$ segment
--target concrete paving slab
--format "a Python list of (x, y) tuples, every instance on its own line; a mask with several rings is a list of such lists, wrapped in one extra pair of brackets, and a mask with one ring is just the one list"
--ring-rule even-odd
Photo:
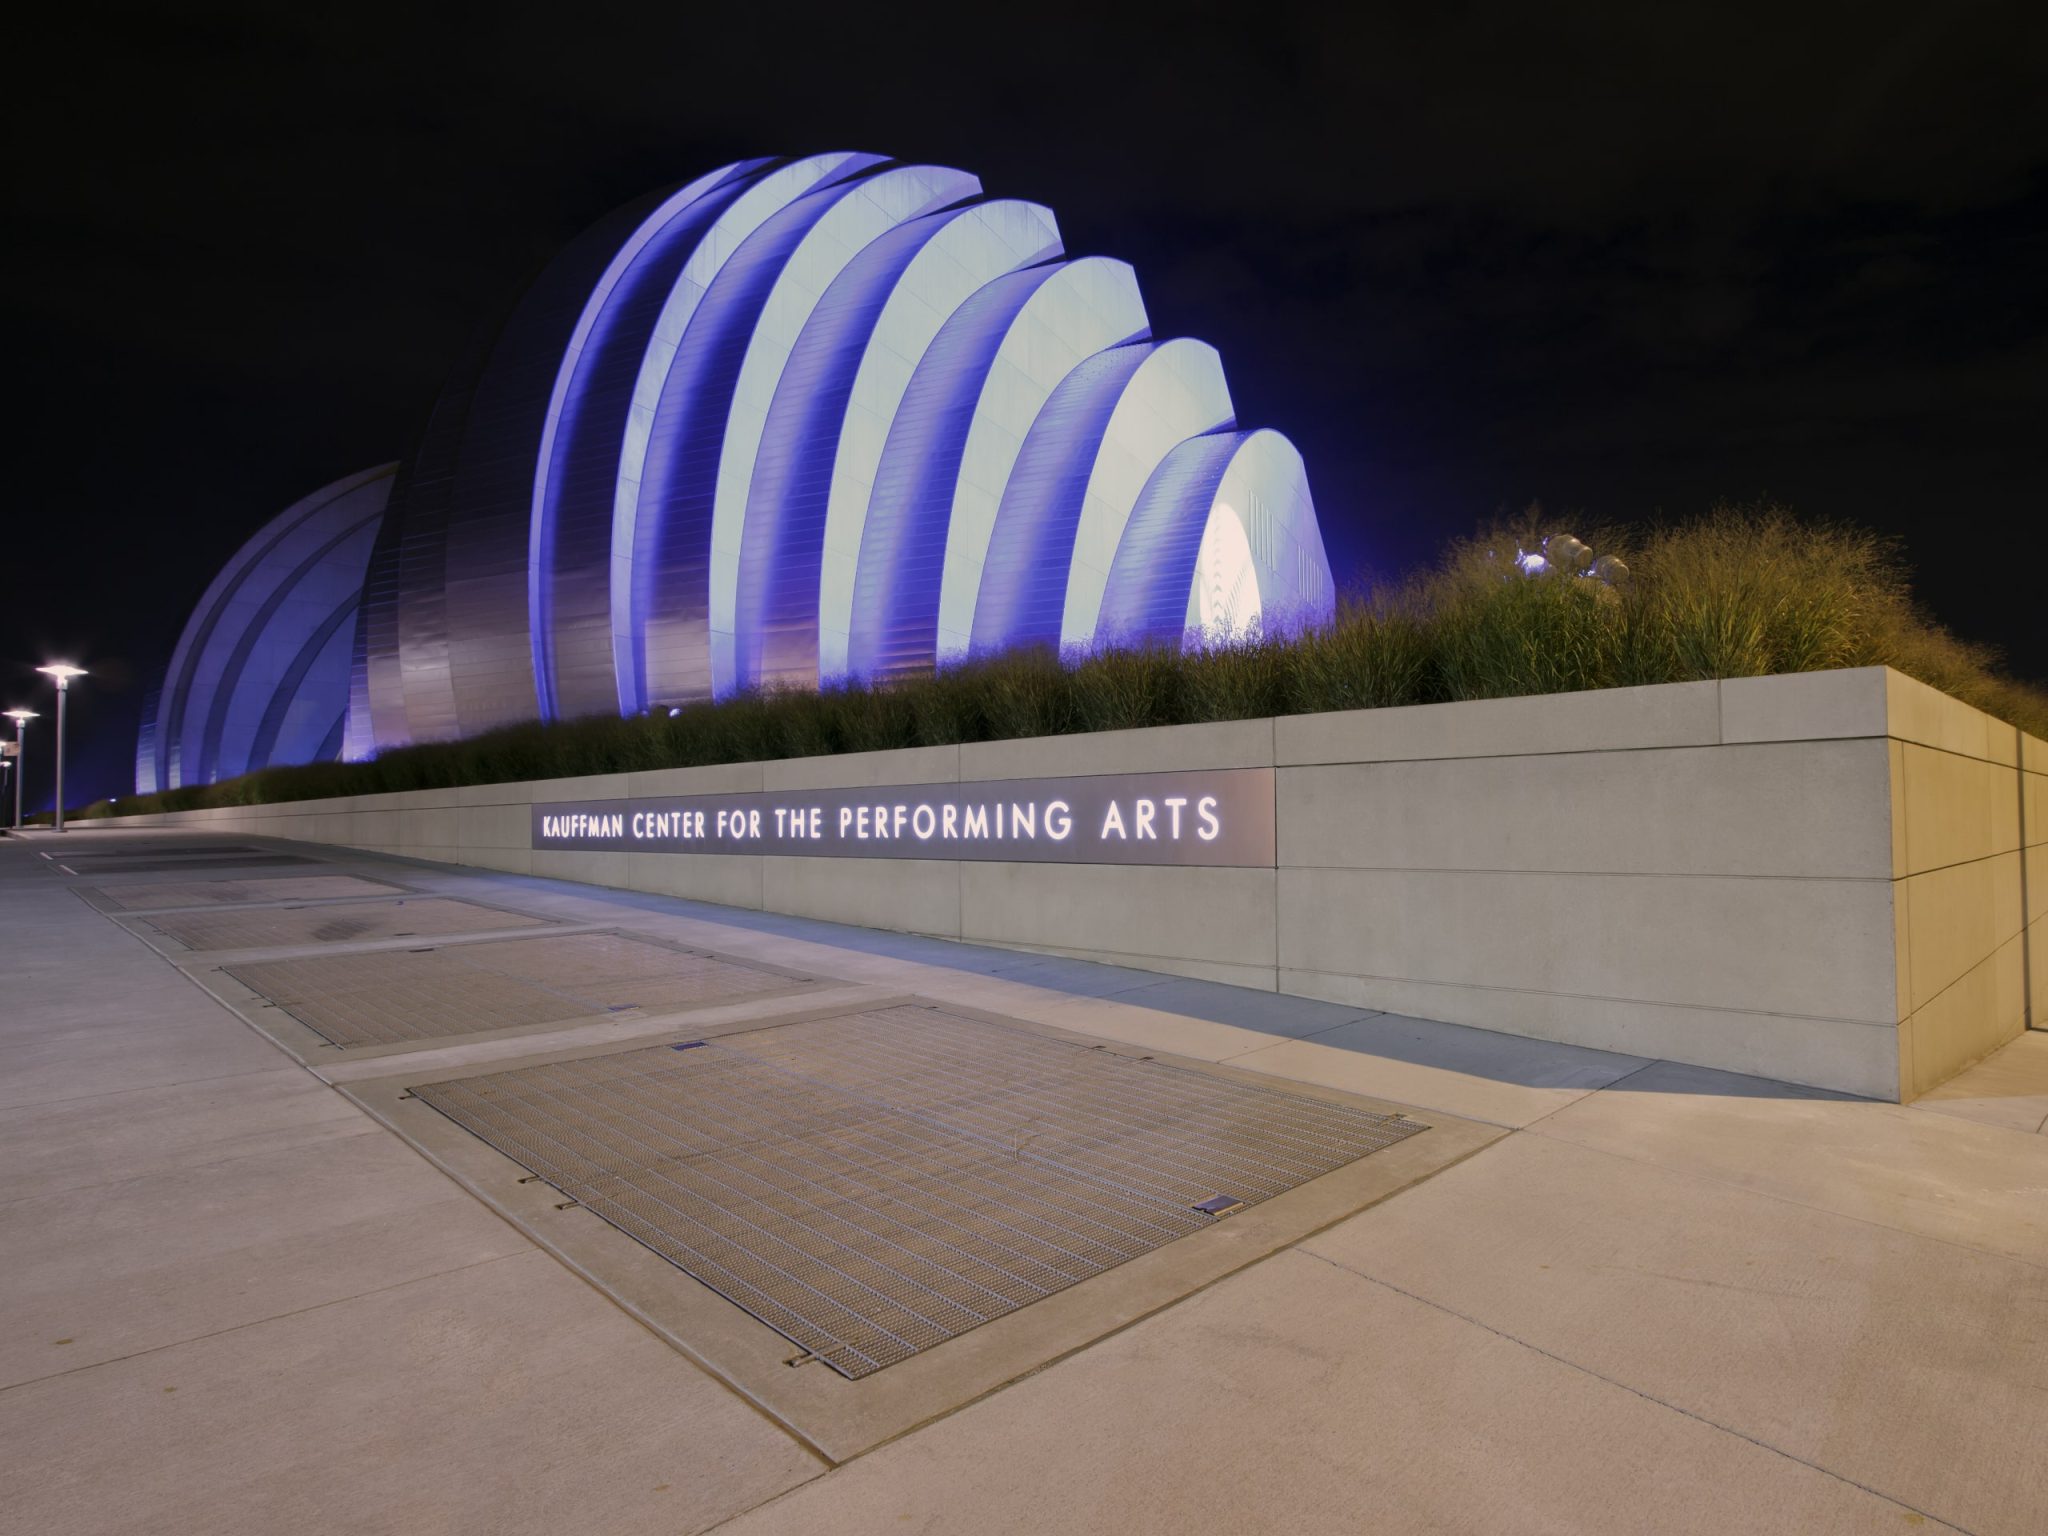
[(529, 1251), (0, 1393), (0, 1505), (13, 1529), (53, 1536), (204, 1530), (211, 1536), (275, 1536), (282, 1532), (420, 1533), (429, 1531), (664, 1533), (701, 1530), (816, 1473), (817, 1460), (543, 1254)]
[[(52, 1280), (65, 1266), (47, 1258), (26, 1281), (5, 1286), (7, 1328), (0, 1336), (0, 1388), (164, 1348), (529, 1249), (523, 1238), (458, 1192), (446, 1192), (439, 1200), (350, 1220), (332, 1216), (307, 1231), (270, 1236), (151, 1262), (146, 1249), (135, 1266), (118, 1270), (78, 1261), (68, 1283)], [(90, 1251), (65, 1258), (92, 1259)]]
[(1984, 1061), (1916, 1099), (1911, 1107), (2035, 1134), (2048, 1134), (2048, 1030), (2036, 1030), (2025, 1033)]
[[(1191, 1299), (1177, 1253), (1114, 1305), (1080, 1287), (1021, 1313), (1032, 1339), (972, 1332), (922, 1380), (870, 1377), (883, 1395), (840, 1422), (829, 1450), (858, 1458), (807, 1487), (823, 1463), (654, 1333), (676, 1325), (674, 1271), (643, 1249), (616, 1306), (445, 1181), (436, 1199), (411, 1175), (390, 1206), (345, 1173), (320, 1186), (321, 1147), (372, 1145), (333, 1111), (357, 1114), (115, 924), (0, 842), (0, 1068), (29, 1067), (28, 1102), (0, 1111), (0, 1144), (28, 1240), (0, 1225), (0, 1314), (46, 1352), (132, 1339), (103, 1364), (73, 1352), (57, 1373), (0, 1391), (0, 1528), (11, 1530), (694, 1530), (772, 1501), (731, 1529), (1154, 1530), (1885, 1530), (1951, 1520), (1993, 1532), (2042, 1507), (2041, 1470), (2026, 1453), (2044, 1384), (2039, 1267), (2043, 1178), (2007, 1078), (1911, 1110), (1331, 1005), (978, 946), (324, 848), (327, 868), (578, 924), (626, 929), (849, 981), (843, 1003), (913, 993), (1174, 1054), (1477, 1119), (1463, 1162), (1272, 1258), (1239, 1216), (1217, 1228), (1248, 1253), (1207, 1267)], [(351, 1092), (392, 1095), (424, 1065), (471, 1070), (496, 1054), (592, 1048), (573, 1030), (350, 1065)], [(534, 1207), (520, 1218), (576, 1267), (589, 1217), (539, 1188), (496, 1179)], [(175, 1213), (209, 1190), (222, 1196), (215, 1236), (180, 1230)], [(768, 1330), (704, 1292), (739, 1324), (704, 1347), (723, 1361)], [(278, 1187), (240, 1189), (224, 1165), (269, 1162)], [(96, 1332), (45, 1330), (68, 1298)], [(99, 1220), (66, 1220), (62, 1191), (82, 1191)], [(1418, 1155), (1420, 1136), (1360, 1164)], [(283, 1316), (270, 1311), (293, 1288), (313, 1299)], [(817, 1392), (770, 1351), (772, 1375)], [(4, 1288), (19, 1250), (21, 1302)], [(331, 1216), (292, 1209), (296, 1188)]]
[(2039, 1264), (2048, 1264), (2048, 1140), (1885, 1103), (1859, 1100), (1671, 1063), (1659, 1063), (1602, 1093), (1578, 1102), (1541, 1123), (1538, 1134), (1676, 1170), (1693, 1172), (1827, 1211)]
[(8, 1169), (8, 1187), (14, 1195), (47, 1195), (116, 1181), (163, 1169), (273, 1153), (311, 1142), (360, 1133), (360, 1113), (298, 1068), (283, 1067), (235, 1077), (101, 1094), (57, 1103), (26, 1105), (0, 1111), (0, 1165)]
[(1718, 1533), (1734, 1530), (1857, 1533), (1910, 1527), (1912, 1511), (1492, 1332), (1295, 1251), (1277, 1256), (1023, 1383), (845, 1466), (720, 1529), (731, 1536), (847, 1530), (1106, 1533), (1123, 1536), (1213, 1531), (1354, 1535), (1360, 1531)]
[(2048, 1269), (1755, 1193), (1712, 1177), (1672, 1171), (1532, 1134), (1519, 1134), (1409, 1193), (1309, 1241), (1307, 1251), (1921, 1512), (1985, 1536), (2034, 1536), (2048, 1507), (2048, 1465), (2034, 1434), (2048, 1377)]
[(1280, 1039), (1314, 1036), (1377, 1011), (1185, 977), (1154, 979), (1142, 991), (1120, 995), (1121, 1000), (1148, 1008), (1248, 1029)]
[[(168, 1084), (193, 1083), (273, 1070), (280, 1059), (275, 1049), (245, 1030), (224, 1031), (219, 1020), (194, 1023), (147, 1025), (0, 1044), (0, 1110)], [(179, 984), (159, 979), (159, 987)]]
[(1341, 1024), (1304, 1039), (1269, 1045), (1228, 1059), (1235, 1066), (1408, 1103), (1510, 1127), (1526, 1126), (1650, 1064), (1640, 1058), (1385, 1013)]

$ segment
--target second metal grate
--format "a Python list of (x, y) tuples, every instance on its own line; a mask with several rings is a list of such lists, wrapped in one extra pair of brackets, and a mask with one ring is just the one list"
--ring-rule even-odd
[(459, 899), (427, 897), (393, 901), (341, 902), (318, 906), (188, 912), (147, 917), (147, 925), (193, 950), (253, 949), (468, 933), (546, 925), (549, 919), (487, 907)]
[(648, 1012), (705, 1008), (808, 986), (810, 979), (613, 933), (540, 936), (423, 949), (332, 955), (229, 965), (226, 973), (295, 1017), (333, 1045), (348, 1048), (393, 1044), (574, 1019), (630, 1008)]

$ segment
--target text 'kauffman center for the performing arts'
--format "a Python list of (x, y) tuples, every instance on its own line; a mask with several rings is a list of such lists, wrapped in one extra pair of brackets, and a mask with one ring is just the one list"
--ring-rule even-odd
[(466, 736), (511, 723), (660, 708), (767, 687), (885, 681), (980, 652), (1034, 644), (1074, 649), (1297, 625), (1329, 614), (1333, 584), (1299, 453), (1277, 431), (1240, 429), (1216, 350), (1197, 339), (1155, 340), (1132, 268), (1108, 257), (1067, 258), (1053, 212), (1030, 202), (986, 197), (972, 174), (861, 153), (741, 162), (619, 210), (569, 245), (454, 373), (412, 457), (340, 480), (291, 506), (248, 541), (213, 582), (185, 627), (137, 742), (138, 791), (210, 782), (271, 764), (365, 757), (398, 745)]

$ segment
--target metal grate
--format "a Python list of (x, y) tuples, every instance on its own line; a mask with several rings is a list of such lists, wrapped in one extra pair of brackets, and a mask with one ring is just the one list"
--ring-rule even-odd
[(74, 874), (92, 875), (173, 872), (213, 869), (316, 865), (319, 861), (295, 855), (262, 852), (236, 855), (173, 857), (142, 857), (127, 859), (112, 857), (68, 858), (57, 866)]
[(548, 920), (449, 898), (430, 898), (385, 902), (344, 903), (313, 907), (170, 914), (147, 918), (147, 925), (193, 950), (249, 949), (372, 940), (423, 935), (446, 935), (541, 925)]
[(310, 876), (270, 876), (247, 879), (219, 879), (97, 889), (98, 899), (124, 910), (162, 910), (176, 907), (318, 900), (353, 896), (368, 897), (400, 894), (401, 887), (348, 875), (318, 875)]
[(1225, 1211), (1275, 1196), (1426, 1128), (1417, 1122), (1056, 1040), (1024, 1030), (912, 1005), (673, 1046), (657, 1046), (414, 1088), (419, 1098), (851, 1379), (861, 1377), (1211, 1224)]
[(702, 1008), (799, 987), (810, 980), (614, 934), (592, 933), (528, 938), (434, 949), (315, 957), (224, 967), (226, 973), (279, 1006), (334, 1045), (349, 1048), (431, 1039), (584, 1017), (624, 1008)]

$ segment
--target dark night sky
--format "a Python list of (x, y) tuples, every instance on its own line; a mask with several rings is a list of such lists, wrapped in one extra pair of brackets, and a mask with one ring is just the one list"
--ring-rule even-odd
[(2048, 5), (2018, 4), (1362, 5), (1294, 15), (1275, 5), (1181, 5), (1169, 11), (843, 7), (830, 19), (777, 5), (304, 7), (74, 7), (16, 30), (10, 53), (5, 320), (14, 390), (0, 639), (0, 703), (51, 709), (32, 665), (60, 652), (93, 668), (74, 716), (74, 800), (127, 789), (138, 691), (222, 560), (284, 505), (333, 478), (408, 453), (467, 332), (578, 230), (615, 204), (738, 156), (855, 147), (956, 165), (1058, 212), (1070, 252), (1117, 254), (1137, 265), (1158, 335), (1195, 334), (1221, 347), (1243, 422), (1282, 428), (1303, 448), (1339, 581), (1401, 570), (1490, 515), (1537, 500), (1593, 523), (1765, 497), (1906, 536), (1926, 602), (1958, 632), (2003, 646), (2018, 673), (2048, 679), (2039, 542), (2048, 489)]

